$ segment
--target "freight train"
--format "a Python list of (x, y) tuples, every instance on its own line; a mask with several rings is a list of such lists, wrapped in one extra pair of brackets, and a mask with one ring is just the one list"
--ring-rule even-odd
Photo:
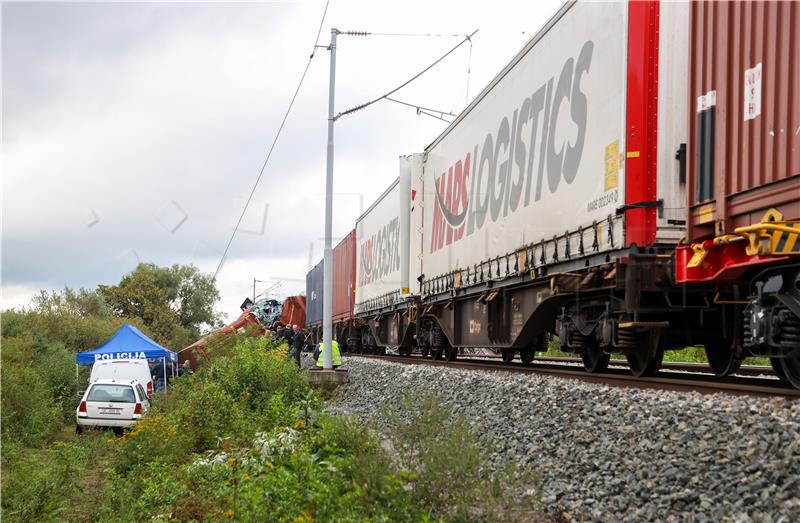
[[(768, 356), (778, 376), (800, 389), (800, 55), (800, 4), (793, 2), (634, 2), (626, 3), (566, 3), (424, 152), (400, 158), (399, 177), (355, 223), (355, 228), (334, 250), (334, 337), (347, 351), (381, 353), (389, 346), (406, 355), (415, 350), (434, 358), (455, 359), (461, 347), (487, 347), (499, 351), (505, 360), (530, 361), (552, 335), (559, 336), (562, 350), (580, 355), (588, 373), (604, 370), (612, 354), (624, 354), (634, 376), (657, 373), (664, 351), (702, 344), (714, 372), (721, 377), (733, 373), (746, 355)], [(307, 275), (308, 324), (315, 344), (321, 339), (322, 263)]]

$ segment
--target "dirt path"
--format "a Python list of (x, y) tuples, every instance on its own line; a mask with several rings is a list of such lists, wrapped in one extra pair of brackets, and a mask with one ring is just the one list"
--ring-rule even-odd
[(74, 433), (73, 427), (58, 438), (63, 441), (78, 442), (81, 438), (85, 439), (96, 438), (96, 441), (86, 442), (95, 448), (94, 457), (75, 482), (78, 488), (69, 497), (68, 504), (61, 516), (63, 520), (76, 523), (87, 523), (98, 521), (97, 510), (102, 503), (103, 485), (107, 478), (107, 471), (111, 462), (105, 441), (114, 437), (112, 432), (96, 433), (87, 433), (80, 435)]

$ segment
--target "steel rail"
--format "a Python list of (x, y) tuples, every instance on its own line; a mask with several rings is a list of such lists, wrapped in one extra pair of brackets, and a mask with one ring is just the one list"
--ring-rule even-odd
[[(705, 363), (679, 362), (663, 362), (661, 368), (663, 370), (711, 374), (713, 373), (710, 367)], [(753, 365), (742, 365), (734, 375), (741, 376), (760, 376), (764, 375), (773, 376), (775, 375), (774, 371), (771, 366)], [(583, 365), (581, 358), (559, 357), (536, 357), (532, 362), (549, 363), (558, 363)], [(491, 361), (495, 359), (500, 359), (500, 356), (490, 356), (464, 355), (462, 359), (481, 360)], [(613, 359), (609, 361), (609, 366), (618, 367), (627, 367), (627, 362), (624, 360), (617, 360)]]
[(585, 382), (613, 386), (645, 389), (668, 390), (682, 392), (697, 392), (703, 394), (711, 394), (724, 393), (728, 394), (772, 397), (776, 396), (794, 400), (800, 398), (800, 391), (787, 384), (774, 379), (743, 377), (718, 378), (705, 376), (701, 374), (687, 374), (662, 372), (652, 377), (636, 377), (621, 369), (610, 369), (602, 373), (588, 373), (573, 366), (561, 366), (549, 364), (533, 364), (525, 365), (518, 363), (506, 364), (496, 361), (459, 360), (454, 361), (434, 360), (417, 356), (404, 357), (396, 356), (352, 355), (348, 357), (358, 357), (388, 361), (396, 363), (426, 365), (482, 371), (507, 372), (546, 375), (568, 379), (577, 379)]

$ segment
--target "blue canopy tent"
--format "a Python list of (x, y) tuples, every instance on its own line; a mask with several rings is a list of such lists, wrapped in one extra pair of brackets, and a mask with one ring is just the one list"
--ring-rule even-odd
[(126, 323), (104, 344), (90, 351), (76, 354), (76, 379), (77, 377), (77, 365), (93, 365), (97, 360), (132, 359), (163, 360), (164, 374), (166, 378), (166, 361), (177, 362), (178, 358), (176, 353), (165, 348), (153, 341), (135, 327)]

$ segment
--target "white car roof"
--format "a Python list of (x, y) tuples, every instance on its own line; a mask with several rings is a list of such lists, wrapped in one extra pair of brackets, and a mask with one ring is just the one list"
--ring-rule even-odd
[(138, 380), (114, 379), (102, 378), (104, 379), (98, 379), (92, 382), (92, 385), (103, 384), (129, 385), (133, 386), (138, 383)]

